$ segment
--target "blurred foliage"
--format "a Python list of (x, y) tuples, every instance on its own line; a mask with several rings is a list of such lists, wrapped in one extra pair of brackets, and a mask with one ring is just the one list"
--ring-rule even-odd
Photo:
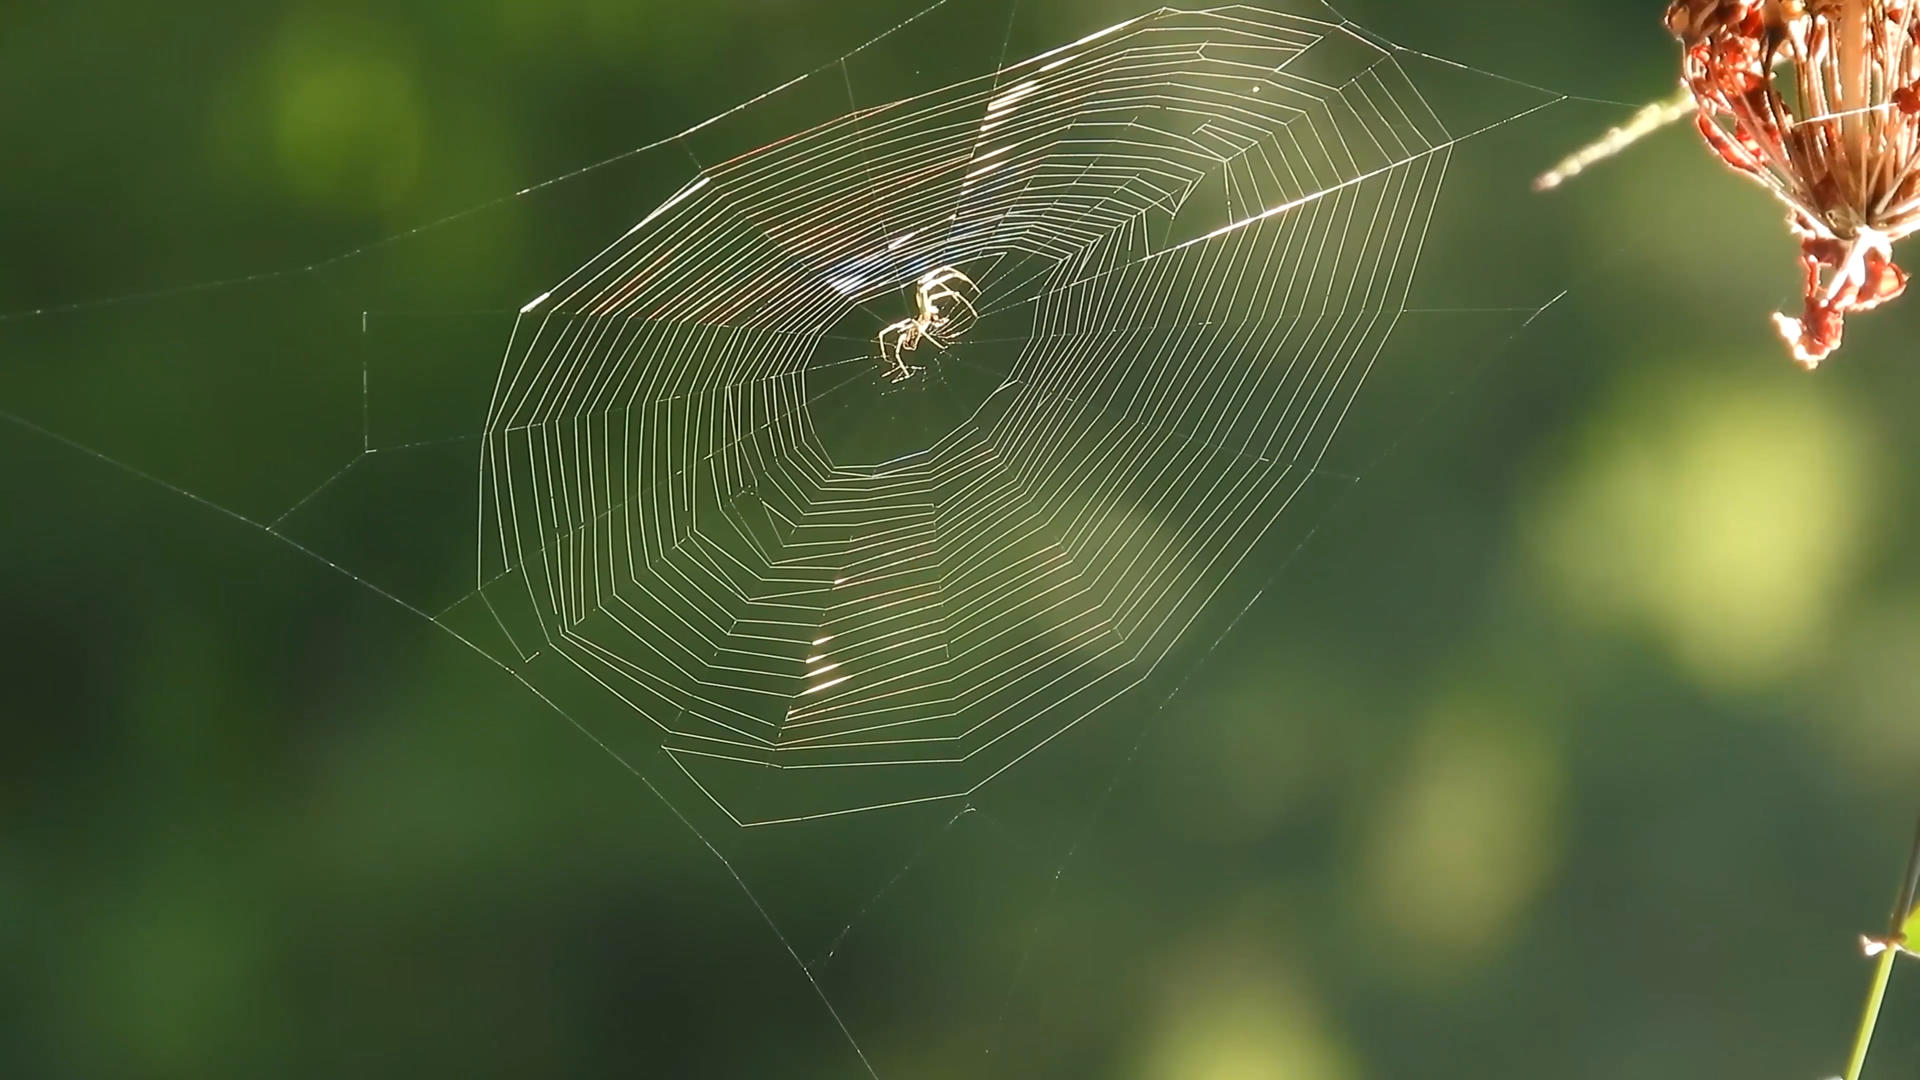
[[(512, 309), (684, 179), (689, 162), (645, 156), (495, 202), (658, 139), (838, 57), (913, 13), (897, 0), (444, 0), (73, 5), (28, 1), (1, 10), (0, 312), (221, 280), (229, 283), (0, 322), (0, 408), (46, 430), (0, 423), (6, 749), (0, 759), (0, 1067), (7, 1076), (863, 1076), (855, 1043), (882, 1077), (1820, 1077), (1839, 1063), (1863, 974), (1854, 934), (1876, 928), (1920, 776), (1920, 517), (1911, 339), (1920, 299), (1854, 321), (1844, 353), (1814, 377), (1795, 370), (1765, 319), (1796, 292), (1781, 213), (1674, 129), (1547, 199), (1525, 194), (1530, 176), (1674, 81), (1656, 4), (1349, 2), (1347, 16), (1406, 46), (1579, 96), (1459, 149), (1433, 248), (1474, 274), (1425, 276), (1401, 344), (1425, 393), (1382, 393), (1359, 484), (1250, 572), (1276, 581), (1221, 645), (1182, 656), (1183, 690), (1114, 707), (972, 805), (741, 834), (655, 761), (629, 774), (472, 654), (367, 588), (217, 509), (274, 521), (361, 445), (361, 375), (378, 444), (454, 439), (370, 486), (344, 483), (287, 533), (377, 584), (432, 598), (459, 584), (467, 523), (438, 480), (461, 470)], [(1014, 40), (1037, 49), (1134, 12), (1112, 0), (1026, 1)], [(1896, 978), (1870, 1076), (1920, 1067), (1920, 991)], [(1463, 336), (1448, 321), (1468, 306), (1533, 306), (1568, 293), (1528, 326), (1509, 311)], [(983, 16), (952, 49), (1008, 32)], [(926, 57), (881, 55), (904, 84)], [(354, 253), (315, 272), (231, 282)]]

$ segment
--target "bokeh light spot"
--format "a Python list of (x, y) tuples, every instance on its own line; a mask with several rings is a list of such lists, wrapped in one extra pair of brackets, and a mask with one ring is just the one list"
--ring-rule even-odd
[(1380, 808), (1373, 822), (1366, 877), (1366, 906), (1375, 911), (1370, 923), (1392, 930), (1402, 951), (1424, 950), (1427, 956), (1412, 956), (1447, 966), (1470, 961), (1504, 944), (1524, 923), (1524, 915), (1559, 859), (1561, 762), (1548, 737), (1525, 718), (1500, 709), (1463, 701), (1442, 704), (1414, 743), (1398, 790)]
[(1578, 616), (1650, 631), (1695, 678), (1708, 686), (1737, 689), (1762, 684), (1790, 672), (1814, 654), (1861, 556), (1874, 490), (1862, 426), (1808, 378), (1692, 384), (1667, 379), (1622, 395), (1604, 415), (1534, 522), (1533, 541), (1550, 588)]
[(1134, 1074), (1142, 1080), (1352, 1080), (1359, 1075), (1349, 1053), (1326, 1028), (1313, 1001), (1301, 988), (1277, 973), (1250, 971), (1243, 965), (1208, 964), (1213, 976), (1176, 978), (1180, 993), (1169, 995), (1152, 1042)]
[(411, 67), (395, 44), (376, 25), (327, 17), (297, 16), (284, 27), (271, 72), (275, 142), (282, 180), (292, 193), (311, 204), (353, 210), (391, 208), (409, 193), (420, 171), (424, 117)]

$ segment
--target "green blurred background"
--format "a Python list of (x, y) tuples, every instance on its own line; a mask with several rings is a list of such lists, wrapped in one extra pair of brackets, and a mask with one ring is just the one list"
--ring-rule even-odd
[[(1245, 576), (1266, 593), (1216, 649), (1208, 633), (1174, 659), (1164, 687), (1100, 714), (967, 804), (742, 833), (644, 756), (636, 778), (475, 654), (367, 586), (437, 611), (470, 575), (473, 444), (511, 313), (693, 175), (678, 143), (566, 179), (836, 59), (916, 10), (900, 0), (414, 0), (176, 4), (16, 2), (0, 10), (0, 313), (0, 518), (0, 1071), (9, 1076), (464, 1076), (857, 1077), (979, 1077), (1819, 1077), (1839, 1071), (1866, 976), (1854, 935), (1881, 925), (1920, 795), (1920, 578), (1912, 299), (1856, 321), (1828, 371), (1797, 372), (1765, 319), (1795, 298), (1793, 251), (1774, 206), (1673, 129), (1549, 198), (1527, 192), (1529, 177), (1630, 110), (1571, 99), (1458, 148), (1419, 305), (1349, 445), (1362, 481), (1293, 515)], [(1580, 97), (1631, 104), (1667, 93), (1676, 61), (1655, 3), (1347, 2), (1345, 15), (1400, 44)], [(1000, 53), (1005, 5), (951, 0), (961, 26), (929, 53), (875, 46), (864, 105)], [(1137, 12), (1119, 0), (1024, 0), (1010, 38), (1018, 58)], [(1870, 1075), (1920, 1069), (1920, 988), (1898, 978)], [(747, 116), (769, 139), (818, 117), (777, 99)], [(384, 457), (286, 513), (360, 451), (363, 426)], [(1521, 109), (1551, 99), (1484, 78), (1455, 84)], [(345, 575), (223, 511), (279, 526)], [(1537, 321), (1464, 307), (1532, 308), (1567, 290)]]

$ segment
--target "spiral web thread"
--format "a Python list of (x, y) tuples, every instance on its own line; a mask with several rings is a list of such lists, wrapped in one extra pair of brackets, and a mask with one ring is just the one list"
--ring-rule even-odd
[[(608, 710), (743, 825), (966, 796), (1149, 677), (1316, 472), (1357, 391), (1403, 314), (1453, 147), (1528, 114), (1577, 98), (1376, 41), (1324, 8), (1322, 19), (1235, 6), (1191, 13), (1163, 9), (979, 78), (851, 114), (709, 167), (593, 259), (520, 311), (495, 385), (479, 452), (478, 580), (432, 601), (308, 523), (355, 518), (327, 501), (441, 450), (468, 477), (470, 434), (406, 442), (373, 437), (364, 309), (357, 330), (359, 428), (343, 463), (321, 482), (248, 464), (275, 492), (265, 512), (159, 458), (144, 465), (60, 414), (69, 379), (44, 397), (11, 387), (0, 420), (262, 535), (452, 637), (611, 754), (722, 869), (819, 999), (868, 1075), (879, 1075), (822, 978), (850, 933), (918, 868), (918, 854), (863, 903), (813, 963), (744, 867), (685, 810), (675, 777), (628, 749)], [(349, 271), (365, 257), (652, 150), (677, 152), (737, 117), (781, 121), (796, 91), (948, 6), (941, 0), (849, 54), (685, 131), (314, 264), (0, 315), (29, 342), (84, 315)], [(876, 332), (912, 312), (912, 282), (945, 266), (978, 281), (978, 318), (889, 397)], [(1442, 121), (1401, 66), (1409, 58), (1527, 91), (1535, 103), (1480, 122)], [(910, 400), (941, 422), (904, 424), (905, 450), (877, 455), (843, 434)], [(326, 353), (338, 320), (303, 292), (286, 307)], [(182, 333), (183, 349), (230, 361), (218, 335), (204, 349)], [(971, 799), (940, 828), (979, 818)], [(262, 309), (240, 304), (250, 341)], [(1028, 979), (1029, 939), (1010, 981)], [(805, 890), (832, 873), (809, 862)], [(391, 530), (406, 547), (422, 521)], [(126, 326), (98, 319), (118, 347)]]
[[(501, 623), (525, 654), (556, 657), (658, 728), (666, 751), (736, 820), (750, 824), (965, 795), (1145, 678), (1312, 474), (1404, 306), (1454, 138), (1389, 52), (1339, 23), (1241, 6), (1150, 13), (989, 75), (846, 116), (710, 168), (520, 314), (485, 426), (479, 548), (482, 582), (516, 582), (530, 601)], [(986, 389), (948, 429), (884, 463), (838, 460), (822, 434), (867, 412), (842, 400), (883, 377), (873, 328), (912, 312), (911, 282), (937, 267), (959, 267), (979, 284), (979, 322), (946, 352), (922, 346), (927, 395), (969, 378)]]

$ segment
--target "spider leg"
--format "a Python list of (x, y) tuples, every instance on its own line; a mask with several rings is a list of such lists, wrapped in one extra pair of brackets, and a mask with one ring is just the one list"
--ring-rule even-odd
[(943, 285), (938, 287), (927, 295), (930, 300), (939, 300), (952, 299), (958, 302), (967, 309), (968, 313), (977, 319), (979, 315), (977, 308), (965, 295)]
[(965, 300), (960, 294), (947, 283), (954, 281), (963, 282), (969, 286), (973, 286), (973, 281), (957, 269), (948, 267), (930, 271), (919, 279), (916, 289), (917, 296), (922, 299), (923, 304), (930, 304), (939, 299), (950, 297)]
[(956, 268), (944, 267), (927, 272), (918, 280), (916, 296), (921, 315), (917, 329), (920, 336), (930, 341), (943, 352), (957, 339), (963, 327), (955, 326), (959, 312), (949, 315), (941, 310), (941, 305), (951, 300), (972, 319), (978, 319), (979, 313), (972, 299), (952, 286), (951, 282), (960, 282), (972, 287), (973, 280)]
[(911, 351), (914, 347), (914, 339), (917, 332), (917, 324), (911, 319), (895, 322), (882, 329), (877, 336), (883, 359), (889, 363), (889, 377), (897, 382), (912, 375), (912, 369), (903, 361), (903, 351)]
[(922, 275), (919, 281), (919, 285), (922, 290), (927, 290), (944, 285), (950, 281), (958, 280), (970, 286), (975, 286), (973, 280), (957, 268), (948, 266), (937, 268)]
[(941, 351), (945, 351), (949, 346), (957, 341), (960, 335), (958, 330), (951, 328), (951, 320), (942, 318), (937, 324), (924, 328), (921, 332), (922, 337), (933, 342)]
[(941, 311), (940, 304), (948, 300), (956, 301), (974, 319), (980, 315), (973, 301), (950, 284), (956, 282), (977, 288), (970, 277), (956, 267), (946, 266), (927, 271), (916, 280), (914, 290), (915, 316), (891, 324), (879, 332), (878, 340), (883, 357), (888, 363), (890, 376), (897, 381), (910, 377), (918, 370), (907, 363), (904, 354), (915, 350), (921, 340), (928, 341), (943, 352), (959, 335), (949, 327), (956, 320)]
[(937, 267), (921, 275), (915, 286), (915, 300), (918, 311), (917, 321), (924, 336), (930, 328), (942, 326), (953, 321), (941, 313), (938, 305), (942, 301), (950, 298), (959, 302), (977, 319), (978, 313), (972, 302), (947, 283), (957, 281), (973, 286), (972, 279), (955, 267)]

